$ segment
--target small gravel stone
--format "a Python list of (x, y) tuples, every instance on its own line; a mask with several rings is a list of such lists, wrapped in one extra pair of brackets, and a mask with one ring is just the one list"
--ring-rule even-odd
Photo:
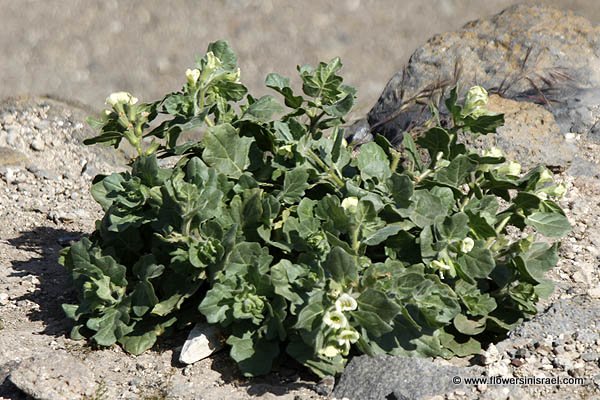
[(45, 144), (43, 140), (39, 139), (34, 139), (31, 144), (31, 148), (35, 151), (43, 151), (45, 147)]
[(581, 355), (581, 358), (583, 361), (590, 362), (596, 361), (600, 359), (600, 354), (596, 352), (586, 352)]
[(0, 305), (5, 305), (9, 303), (9, 295), (6, 293), (0, 293)]

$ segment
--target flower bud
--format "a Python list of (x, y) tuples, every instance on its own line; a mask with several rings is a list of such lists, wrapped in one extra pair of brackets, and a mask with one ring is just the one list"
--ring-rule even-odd
[(114, 108), (118, 104), (124, 104), (133, 105), (137, 103), (138, 99), (134, 97), (128, 92), (115, 92), (110, 95), (106, 100), (106, 104)]
[(482, 156), (485, 157), (493, 157), (497, 158), (504, 157), (502, 150), (496, 147), (490, 147), (492, 148), (483, 151)]
[(553, 182), (553, 176), (548, 169), (544, 169), (542, 173), (540, 175), (540, 179), (539, 177), (538, 183), (544, 183)]
[(343, 200), (341, 204), (342, 208), (350, 212), (351, 213), (355, 213), (357, 209), (359, 201), (357, 197), (348, 197)]
[(197, 69), (187, 69), (185, 73), (187, 80), (187, 81), (190, 86), (194, 86), (197, 82), (200, 76), (200, 71)]
[(548, 196), (546, 192), (543, 192), (541, 191), (536, 193), (537, 197), (541, 199), (542, 200), (547, 200), (548, 198)]
[(514, 176), (518, 176), (521, 172), (521, 165), (518, 163), (513, 161), (509, 161), (508, 163), (501, 166), (497, 168), (497, 172), (504, 175)]
[(277, 149), (277, 154), (286, 158), (286, 159), (290, 159), (293, 158), (294, 155), (292, 145), (283, 145)]
[(562, 198), (566, 192), (566, 187), (562, 184), (557, 184), (559, 185), (555, 185), (551, 191), (552, 192), (548, 192), (550, 195), (558, 198)]
[(488, 93), (483, 87), (479, 86), (474, 86), (469, 89), (466, 95), (464, 106), (462, 112), (463, 117), (470, 116), (476, 118), (482, 115), (486, 115), (487, 113), (485, 107), (488, 101)]
[(322, 356), (330, 358), (332, 358), (340, 354), (340, 350), (336, 347), (332, 345), (329, 345), (324, 348), (320, 349), (318, 353)]
[(464, 239), (463, 239), (460, 244), (460, 251), (463, 253), (468, 253), (473, 249), (474, 245), (474, 241), (472, 238), (468, 237)]
[(435, 260), (431, 262), (431, 266), (436, 269), (443, 270), (451, 270), (452, 268), (451, 266), (447, 264), (442, 261), (436, 260)]

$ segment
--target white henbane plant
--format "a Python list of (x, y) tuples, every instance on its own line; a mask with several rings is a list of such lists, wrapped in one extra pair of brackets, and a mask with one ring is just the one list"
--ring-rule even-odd
[[(241, 82), (234, 53), (225, 42), (215, 42), (194, 69), (188, 69), (182, 90), (146, 104), (127, 93), (116, 93), (107, 98), (108, 110), (93, 124), (101, 133), (86, 144), (103, 143), (117, 147), (124, 138), (138, 151), (129, 171), (95, 178), (91, 191), (105, 213), (91, 236), (63, 250), (60, 260), (71, 273), (79, 303), (63, 305), (68, 316), (74, 320), (73, 338), (88, 337), (102, 347), (120, 343), (126, 351), (138, 354), (152, 347), (159, 336), (201, 320), (221, 326), (232, 356), (246, 375), (265, 374), (286, 353), (319, 375), (340, 373), (351, 354), (409, 354), (450, 357), (478, 353), (481, 342), (493, 340), (536, 312), (536, 301), (552, 289), (543, 274), (557, 263), (557, 244), (535, 240), (538, 235), (557, 239), (571, 228), (555, 198), (565, 193), (543, 166), (522, 174), (517, 163), (509, 162), (495, 149), (481, 155), (458, 142), (459, 131), (476, 135), (492, 133), (503, 123), (503, 116), (486, 112), (487, 92), (478, 86), (470, 90), (462, 107), (454, 89), (445, 103), (451, 119), (449, 127), (433, 126), (415, 141), (407, 134), (401, 149), (393, 148), (383, 136), (357, 149), (345, 141), (342, 125), (355, 100), (355, 90), (342, 83), (340, 59), (298, 68), (303, 93), (294, 93), (287, 78), (269, 73), (265, 84), (283, 97), (284, 107), (273, 96), (252, 97)], [(174, 168), (159, 168), (157, 157), (179, 156)], [(522, 239), (507, 235), (508, 226), (537, 233)], [(199, 140), (181, 143), (181, 133), (197, 131)], [(418, 147), (430, 154), (425, 161)]]

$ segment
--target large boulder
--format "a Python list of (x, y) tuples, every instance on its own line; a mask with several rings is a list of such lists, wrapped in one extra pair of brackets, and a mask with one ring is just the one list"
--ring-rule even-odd
[[(541, 115), (544, 108), (550, 113), (543, 114), (546, 124), (531, 125), (519, 134), (535, 138), (529, 146), (536, 148), (537, 155), (526, 161), (566, 167), (576, 154), (574, 147), (564, 143), (564, 135), (568, 133), (583, 134), (600, 141), (600, 126), (597, 122), (600, 115), (600, 68), (600, 28), (594, 26), (586, 19), (567, 12), (541, 6), (516, 5), (492, 17), (471, 22), (458, 31), (436, 35), (414, 52), (405, 68), (390, 80), (377, 103), (368, 114), (368, 122), (373, 129), (398, 143), (403, 133), (427, 119), (429, 115), (425, 104), (414, 104), (398, 111), (408, 99), (430, 88), (449, 88), (457, 84), (461, 94), (474, 85), (480, 85), (506, 99), (536, 104), (540, 107), (523, 106), (529, 110)], [(499, 136), (503, 136), (510, 129), (499, 129)], [(498, 111), (503, 112), (502, 104), (496, 101)], [(557, 152), (561, 154), (560, 160), (552, 159)], [(508, 109), (515, 109), (515, 105), (508, 102)], [(498, 142), (510, 143), (512, 137)], [(515, 156), (508, 148), (509, 156)]]

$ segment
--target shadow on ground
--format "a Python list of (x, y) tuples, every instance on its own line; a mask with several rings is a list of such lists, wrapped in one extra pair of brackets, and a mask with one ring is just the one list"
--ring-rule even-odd
[(53, 336), (62, 336), (68, 334), (71, 324), (64, 314), (60, 304), (76, 301), (75, 293), (71, 289), (69, 285), (69, 274), (58, 262), (59, 253), (61, 249), (72, 241), (76, 240), (83, 236), (83, 232), (75, 232), (44, 226), (25, 232), (13, 239), (8, 240), (9, 244), (20, 250), (36, 254), (26, 261), (12, 261), (13, 276), (25, 278), (31, 276), (38, 279), (39, 283), (33, 292), (24, 294), (16, 299), (18, 304), (25, 304), (29, 302), (37, 304), (28, 314), (30, 321), (43, 321), (45, 328), (41, 333)]

